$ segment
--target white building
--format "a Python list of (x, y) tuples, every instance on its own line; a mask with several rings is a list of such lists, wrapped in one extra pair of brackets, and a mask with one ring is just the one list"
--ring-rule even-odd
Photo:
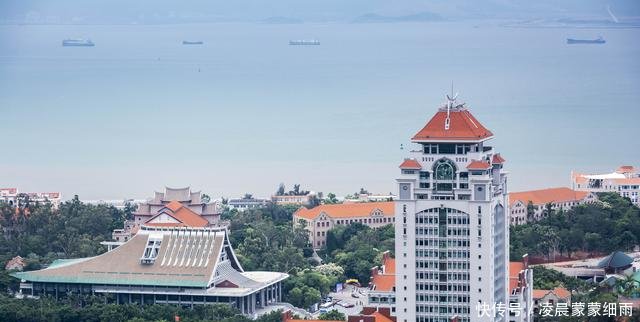
[(634, 167), (629, 165), (620, 167), (614, 172), (606, 174), (584, 174), (572, 171), (571, 176), (573, 189), (581, 191), (598, 192), (615, 192), (622, 196), (630, 199), (635, 205), (640, 206), (640, 175)]
[(234, 199), (229, 199), (227, 205), (231, 209), (235, 209), (239, 211), (244, 211), (248, 209), (263, 208), (267, 206), (270, 202), (270, 200), (266, 199), (250, 197), (244, 196), (246, 197)]
[(26, 200), (27, 198), (31, 202), (37, 202), (41, 203), (50, 202), (54, 208), (58, 208), (62, 200), (62, 196), (60, 192), (27, 192), (25, 193), (21, 192), (16, 188), (0, 188), (0, 201), (3, 201), (11, 205), (15, 205), (21, 200)]
[(397, 180), (399, 190), (395, 213), (396, 219), (396, 313), (398, 322), (445, 322), (457, 315), (459, 322), (494, 321), (507, 321), (508, 315), (494, 317), (480, 316), (478, 305), (490, 308), (496, 303), (508, 306), (509, 299), (508, 278), (508, 250), (509, 232), (507, 182), (507, 175), (502, 169), (504, 161), (487, 142), (493, 135), (463, 105), (450, 98), (445, 106), (441, 107), (426, 125), (411, 140), (419, 149), (410, 152), (410, 157), (400, 165), (401, 174)]

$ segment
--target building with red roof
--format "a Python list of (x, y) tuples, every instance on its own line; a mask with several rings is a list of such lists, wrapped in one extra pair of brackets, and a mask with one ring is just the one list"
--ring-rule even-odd
[(447, 101), (411, 138), (413, 147), (401, 162), (397, 182), (398, 196), (395, 202), (395, 283), (387, 282), (387, 276), (378, 270), (372, 279), (373, 293), (395, 287), (395, 314), (398, 321), (447, 321), (455, 317), (464, 322), (489, 321), (478, 316), (475, 308), (478, 303), (509, 305), (508, 248), (508, 211), (506, 159), (488, 143), (495, 136), (468, 108), (453, 97), (447, 96)]
[[(537, 221), (543, 217), (548, 207), (552, 210), (557, 210), (561, 209), (566, 211), (578, 205), (597, 201), (597, 194), (585, 191), (578, 191), (565, 187), (551, 188), (509, 193), (510, 215), (510, 223), (513, 225), (518, 225), (533, 221)], [(532, 209), (528, 208), (531, 203)]]
[(329, 230), (339, 225), (347, 225), (355, 223), (359, 223), (374, 228), (380, 227), (394, 223), (394, 202), (363, 202), (361, 203), (323, 204), (310, 209), (302, 207), (293, 214), (293, 218), (294, 224), (303, 226), (309, 233), (309, 237), (314, 249), (320, 249), (326, 245), (326, 237)]
[(392, 314), (395, 313), (395, 308), (396, 298), (395, 294), (396, 286), (396, 260), (392, 257), (390, 252), (388, 251), (383, 253), (381, 265), (371, 269), (371, 279), (369, 285), (368, 302), (370, 307), (381, 308), (388, 308)]

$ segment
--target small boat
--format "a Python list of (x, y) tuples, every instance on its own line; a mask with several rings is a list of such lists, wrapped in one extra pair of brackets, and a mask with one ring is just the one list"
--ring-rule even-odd
[(596, 38), (598, 39), (579, 39), (567, 38), (567, 44), (603, 44), (607, 42), (601, 37)]
[(315, 40), (291, 40), (289, 41), (289, 45), (320, 45), (320, 42), (321, 41), (313, 39)]
[(201, 45), (205, 43), (202, 41), (187, 41), (185, 40), (181, 42), (183, 43), (181, 44), (186, 45)]
[(88, 39), (66, 39), (62, 41), (62, 46), (71, 46), (88, 47), (92, 47), (96, 45), (90, 40)]

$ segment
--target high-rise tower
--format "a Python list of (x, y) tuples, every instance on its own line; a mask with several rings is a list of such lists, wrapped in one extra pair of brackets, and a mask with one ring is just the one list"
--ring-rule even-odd
[[(508, 314), (508, 215), (507, 175), (502, 169), (505, 161), (487, 142), (494, 136), (469, 111), (466, 107), (447, 95), (447, 102), (411, 140), (419, 149), (410, 152), (410, 158), (405, 159), (400, 166), (401, 174), (397, 180), (399, 197), (396, 203), (396, 314), (399, 322), (447, 322), (456, 315), (460, 322), (493, 321), (506, 321)], [(501, 318), (501, 308), (506, 308)]]

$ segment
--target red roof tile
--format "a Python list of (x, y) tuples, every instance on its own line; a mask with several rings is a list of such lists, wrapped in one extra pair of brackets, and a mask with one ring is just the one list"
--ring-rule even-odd
[(399, 167), (402, 169), (420, 169), (422, 168), (419, 162), (418, 162), (414, 159), (405, 159), (401, 165)]
[(443, 110), (439, 110), (431, 119), (412, 139), (413, 141), (444, 140), (481, 140), (489, 138), (493, 136), (492, 132), (487, 129), (466, 109), (450, 111), (450, 124), (449, 129), (445, 129), (445, 121), (447, 117), (447, 112)]
[(375, 291), (385, 292), (389, 292), (393, 290), (393, 287), (395, 287), (395, 275), (379, 274), (374, 276), (371, 282), (375, 287)]
[(167, 212), (160, 211), (159, 214), (148, 220), (150, 221), (163, 213), (165, 213), (179, 221), (179, 223), (145, 223), (145, 225), (158, 226), (164, 226), (168, 227), (173, 226), (200, 227), (204, 227), (208, 226), (209, 222), (201, 216), (196, 213), (187, 207), (185, 207), (179, 202), (174, 200), (165, 206), (169, 211)]
[(583, 200), (589, 193), (585, 191), (577, 191), (564, 187), (552, 188), (519, 192), (515, 192), (509, 193), (509, 202), (512, 206), (515, 202), (520, 201), (526, 205), (530, 201), (535, 205), (545, 205), (549, 203), (554, 203)]
[(329, 204), (325, 204), (309, 209), (303, 207), (294, 213), (294, 217), (299, 217), (311, 220), (315, 219), (321, 213), (325, 213), (328, 217), (333, 218), (367, 217), (371, 215), (376, 210), (382, 211), (383, 216), (388, 217), (394, 216), (395, 210), (395, 202), (363, 202), (361, 203)]
[(467, 169), (472, 170), (486, 170), (492, 167), (491, 166), (488, 162), (485, 161), (473, 160), (467, 165)]
[(492, 163), (495, 164), (501, 164), (507, 161), (503, 158), (501, 156), (498, 152), (497, 154), (494, 154), (492, 158)]

